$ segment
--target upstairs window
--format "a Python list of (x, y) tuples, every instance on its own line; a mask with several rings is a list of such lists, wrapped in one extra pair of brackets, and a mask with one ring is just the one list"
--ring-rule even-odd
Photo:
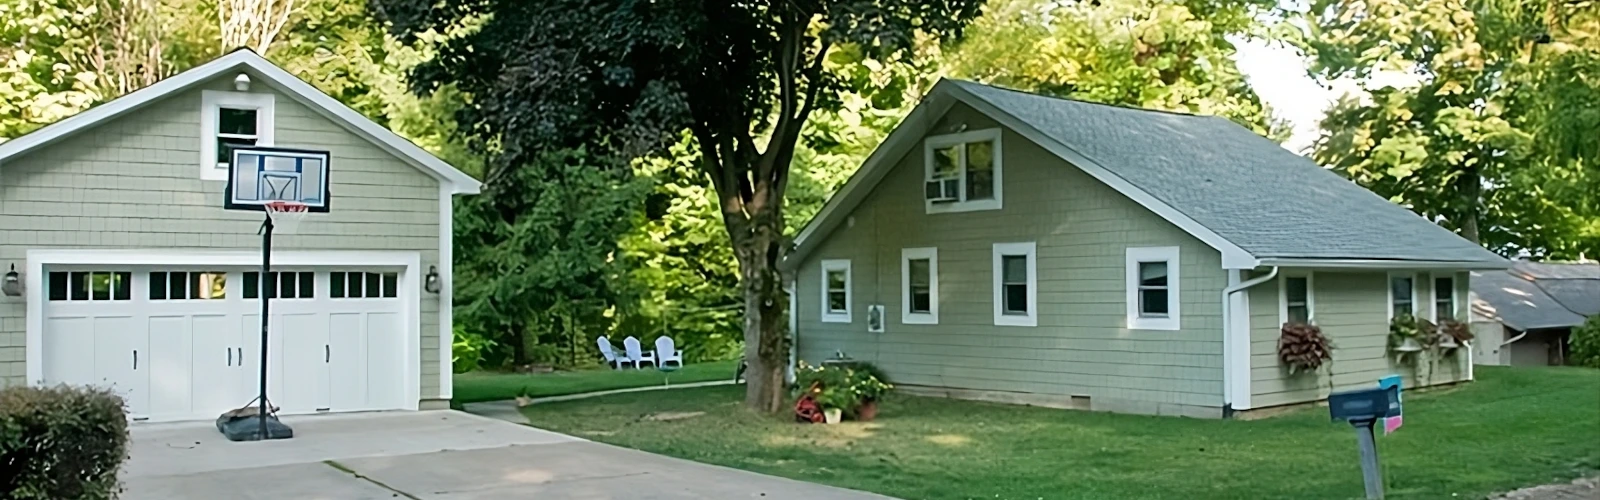
[(821, 321), (833, 323), (851, 323), (851, 287), (850, 260), (822, 260), (822, 310)]
[(202, 178), (209, 180), (226, 180), (232, 152), (235, 148), (274, 145), (274, 94), (215, 91), (202, 91), (200, 140), (201, 144), (201, 156), (200, 161)]
[(1152, 330), (1177, 330), (1179, 326), (1179, 247), (1144, 247), (1126, 249), (1127, 324), (1129, 329)]
[(928, 137), (925, 141), (925, 164), (924, 195), (927, 213), (935, 213), (1001, 209), (1001, 175), (1002, 171), (1000, 129), (988, 129), (976, 131)]

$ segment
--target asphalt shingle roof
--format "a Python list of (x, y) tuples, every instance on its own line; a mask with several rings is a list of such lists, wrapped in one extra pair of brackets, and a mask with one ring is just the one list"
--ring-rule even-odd
[(1500, 318), (1501, 323), (1518, 330), (1573, 327), (1583, 323), (1586, 317), (1600, 313), (1600, 265), (1588, 264), (1571, 264), (1557, 265), (1519, 262), (1506, 271), (1475, 272), (1471, 282), (1472, 290), (1482, 304), (1473, 304)]
[(1404, 208), (1378, 196), (1255, 133), (1224, 118), (1134, 109), (1043, 96), (963, 81), (951, 81), (963, 89), (1071, 149), (1185, 215), (1258, 258), (1422, 260), (1431, 261), (1497, 262), (1503, 259)]

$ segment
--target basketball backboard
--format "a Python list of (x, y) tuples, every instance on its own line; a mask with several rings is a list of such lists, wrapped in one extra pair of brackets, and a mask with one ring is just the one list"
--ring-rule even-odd
[(330, 154), (326, 151), (262, 147), (242, 147), (231, 150), (227, 191), (224, 198), (225, 209), (263, 211), (266, 204), (277, 201), (284, 201), (304, 204), (312, 212), (328, 212), (330, 207), (329, 178), (329, 166)]

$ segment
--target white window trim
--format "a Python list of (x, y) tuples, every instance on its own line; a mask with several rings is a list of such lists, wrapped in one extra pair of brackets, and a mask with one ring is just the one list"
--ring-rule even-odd
[[(851, 264), (849, 259), (830, 259), (821, 261), (821, 273), (820, 277), (821, 291), (819, 309), (821, 313), (820, 320), (825, 323), (852, 323), (853, 298)], [(845, 309), (842, 313), (829, 311), (829, 302), (828, 275), (830, 271), (843, 271), (845, 276)]]
[[(1131, 330), (1180, 330), (1180, 291), (1181, 287), (1179, 259), (1180, 247), (1170, 246), (1168, 247), (1131, 247), (1126, 249), (1126, 301), (1127, 327)], [(1168, 274), (1168, 317), (1142, 317), (1139, 305), (1139, 264), (1149, 262), (1166, 262)]]
[[(993, 243), (992, 259), (993, 263), (993, 306), (994, 326), (1023, 326), (1032, 327), (1037, 326), (1038, 311), (1037, 246), (1035, 242), (1026, 242), (1022, 243)], [(1008, 255), (1026, 255), (1027, 301), (1028, 314), (1005, 314), (1004, 307), (1003, 267), (1002, 257)]]
[(227, 180), (228, 174), (226, 166), (215, 162), (217, 144), (218, 111), (222, 108), (245, 109), (255, 109), (257, 123), (256, 146), (274, 146), (274, 134), (275, 95), (267, 93), (252, 93), (206, 90), (201, 94), (200, 145), (200, 157), (198, 162), (202, 180)]
[(1316, 324), (1316, 306), (1314, 278), (1314, 273), (1309, 271), (1293, 272), (1286, 271), (1279, 274), (1278, 288), (1279, 326), (1288, 323), (1288, 307), (1286, 282), (1288, 278), (1305, 278), (1307, 285), (1307, 321), (1311, 324)]
[(1462, 309), (1461, 298), (1457, 292), (1459, 279), (1461, 279), (1454, 273), (1443, 275), (1431, 273), (1428, 276), (1428, 285), (1430, 290), (1428, 308), (1430, 320), (1436, 324), (1442, 320), (1438, 317), (1437, 308), (1437, 302), (1440, 297), (1436, 279), (1439, 278), (1447, 278), (1451, 279), (1451, 287), (1450, 294), (1452, 309), (1452, 313), (1455, 317), (1447, 319), (1459, 319)]
[[(901, 265), (901, 295), (902, 306), (901, 324), (938, 324), (939, 300), (938, 265), (937, 248), (932, 247), (902, 248)], [(912, 312), (911, 307), (912, 302), (910, 276), (910, 260), (927, 259), (929, 263), (929, 283), (930, 303), (928, 312)]]
[[(924, 141), (924, 158), (925, 170), (922, 183), (917, 186), (919, 196), (923, 195), (926, 182), (933, 180), (934, 164), (934, 151), (940, 148), (967, 143), (989, 141), (993, 143), (993, 188), (994, 198), (990, 200), (964, 201), (947, 203), (934, 203), (924, 198), (925, 209), (927, 214), (950, 213), (1001, 209), (1003, 205), (1003, 170), (1001, 132), (999, 128), (987, 129), (927, 137)], [(962, 197), (965, 196), (967, 178), (964, 151), (959, 171)]]
[(1387, 275), (1385, 283), (1388, 309), (1388, 319), (1392, 322), (1395, 318), (1393, 306), (1395, 299), (1393, 284), (1395, 278), (1411, 278), (1411, 316), (1415, 318), (1419, 317), (1419, 303), (1417, 290), (1419, 282), (1419, 273), (1411, 272), (1392, 272)]

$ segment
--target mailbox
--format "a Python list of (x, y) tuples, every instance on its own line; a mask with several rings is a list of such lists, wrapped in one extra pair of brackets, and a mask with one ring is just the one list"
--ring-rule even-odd
[(1400, 416), (1400, 405), (1398, 388), (1392, 386), (1387, 388), (1378, 388), (1355, 390), (1330, 394), (1328, 399), (1331, 419), (1355, 422), (1370, 421), (1382, 418)]

